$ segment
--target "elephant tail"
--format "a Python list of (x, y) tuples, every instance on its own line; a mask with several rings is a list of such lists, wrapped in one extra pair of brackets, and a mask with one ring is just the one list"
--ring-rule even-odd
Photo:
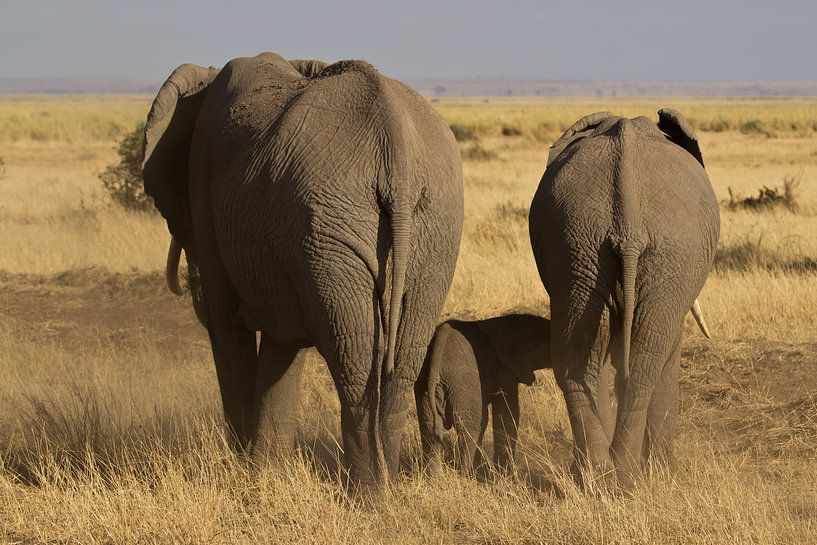
[(396, 207), (391, 214), (391, 229), (393, 238), (392, 245), (392, 281), (389, 308), (387, 350), (384, 371), (387, 378), (391, 376), (395, 368), (395, 362), (397, 335), (401, 316), (407, 270), (412, 221), (412, 213), (408, 207)]
[(623, 344), (622, 357), (622, 366), (621, 370), (623, 379), (626, 383), (630, 373), (630, 358), (632, 331), (635, 303), (635, 287), (638, 261), (641, 252), (637, 245), (629, 243), (621, 243), (619, 250), (621, 261), (622, 277), (621, 282), (624, 299), (623, 303), (622, 334)]

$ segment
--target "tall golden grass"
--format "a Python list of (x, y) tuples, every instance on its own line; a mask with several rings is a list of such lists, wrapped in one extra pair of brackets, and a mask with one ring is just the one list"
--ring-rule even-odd
[[(337, 397), (324, 366), (313, 352), (308, 352), (298, 454), (285, 466), (256, 468), (231, 453), (224, 442), (217, 389), (205, 334), (196, 326), (171, 331), (133, 315), (131, 328), (106, 330), (69, 343), (51, 331), (72, 328), (60, 319), (31, 312), (0, 316), (0, 541), (34, 543), (260, 543), (272, 542), (403, 543), (817, 543), (817, 378), (807, 372), (815, 355), (813, 309), (817, 307), (817, 218), (817, 102), (802, 100), (659, 100), (451, 99), (434, 103), (462, 138), (466, 192), (465, 230), (455, 279), (444, 310), (446, 316), (487, 316), (518, 306), (547, 310), (547, 297), (537, 277), (527, 238), (527, 207), (543, 171), (549, 140), (583, 114), (605, 109), (626, 115), (654, 115), (658, 107), (672, 106), (688, 114), (699, 128), (704, 158), (718, 198), (726, 201), (729, 192), (747, 196), (788, 176), (800, 176), (797, 214), (786, 209), (762, 212), (722, 210), (722, 240), (717, 264), (700, 298), (716, 339), (704, 342), (689, 323), (684, 352), (678, 474), (655, 474), (627, 494), (578, 491), (569, 477), (570, 431), (561, 396), (550, 374), (541, 372), (534, 387), (524, 389), (519, 470), (514, 478), (467, 479), (451, 471), (432, 481), (419, 470), (417, 426), (408, 425), (402, 455), (403, 472), (385, 501), (375, 508), (355, 505), (343, 494)], [(158, 215), (126, 213), (113, 206), (96, 176), (115, 158), (115, 141), (146, 115), (149, 97), (15, 98), (0, 100), (0, 154), (6, 166), (0, 182), (0, 310), (29, 291), (44, 290), (73, 308), (78, 288), (62, 286), (54, 274), (91, 267), (89, 285), (112, 273), (124, 273), (160, 283), (168, 235)], [(171, 336), (181, 348), (167, 348)]]

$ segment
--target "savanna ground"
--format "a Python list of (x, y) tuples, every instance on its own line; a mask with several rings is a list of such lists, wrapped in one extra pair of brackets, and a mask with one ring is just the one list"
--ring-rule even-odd
[(700, 298), (715, 338), (707, 342), (688, 319), (683, 355), (681, 414), (677, 445), (681, 468), (675, 475), (657, 474), (627, 494), (577, 491), (569, 476), (570, 432), (561, 396), (549, 372), (540, 372), (536, 385), (524, 390), (518, 476), (477, 481), (449, 472), (438, 482), (423, 477), (418, 467), (419, 437), (413, 420), (407, 427), (402, 455), (404, 471), (387, 500), (377, 510), (350, 505), (341, 485), (338, 402), (322, 361), (308, 352), (298, 456), (284, 468), (251, 468), (231, 453), (224, 443), (216, 381), (207, 340), (188, 303), (167, 293), (162, 274), (168, 237), (162, 220), (153, 214), (126, 213), (112, 204), (96, 175), (116, 159), (115, 142), (145, 117), (150, 97), (0, 98), (0, 522), (0, 540), (12, 543), (250, 543), (254, 542), (421, 543), (817, 543), (817, 338), (814, 325), (817, 291), (817, 100), (435, 100), (460, 141), (465, 162), (466, 220), (460, 260), (445, 310), (446, 316), (488, 316), (521, 306), (547, 313), (547, 297), (537, 278), (527, 238), (527, 207), (546, 163), (547, 147), (562, 130), (585, 113), (606, 109), (625, 115), (654, 115), (659, 106), (673, 106), (686, 113), (698, 130), (705, 161), (719, 200), (754, 195), (761, 186), (782, 186), (785, 177), (799, 180), (791, 206), (759, 211), (722, 208), (722, 235), (717, 264)]

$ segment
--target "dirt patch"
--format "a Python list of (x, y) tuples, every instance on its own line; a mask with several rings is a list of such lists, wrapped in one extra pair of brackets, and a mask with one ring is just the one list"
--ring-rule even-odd
[(738, 339), (730, 341), (689, 342), (682, 359), (681, 393), (682, 411), (697, 434), (703, 434), (713, 448), (740, 455), (763, 465), (770, 460), (812, 459), (817, 449), (817, 343), (790, 343), (760, 339)]
[(794, 343), (761, 339), (741, 339), (704, 341), (697, 339), (687, 339), (682, 355), (682, 390), (705, 399), (715, 400), (720, 396), (762, 395), (778, 403), (789, 403), (817, 390), (817, 342)]
[(11, 320), (16, 328), (32, 340), (47, 339), (55, 341), (69, 351), (80, 351), (88, 345), (108, 342), (121, 345), (148, 336), (155, 339), (158, 348), (172, 353), (189, 349), (191, 343), (207, 343), (206, 332), (197, 321), (188, 298), (174, 296), (167, 290), (161, 273), (140, 273), (118, 274), (95, 268), (89, 268), (47, 276), (0, 274), (0, 306), (2, 319)]

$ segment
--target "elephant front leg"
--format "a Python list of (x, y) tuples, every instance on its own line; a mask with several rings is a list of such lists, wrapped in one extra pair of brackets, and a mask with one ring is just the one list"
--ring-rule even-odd
[(258, 418), (256, 438), (252, 450), (253, 458), (261, 460), (286, 460), (293, 449), (295, 435), (298, 425), (301, 382), (304, 359), (298, 357), (298, 348), (277, 345), (268, 335), (262, 333), (258, 357), (258, 366), (255, 396)]
[(231, 444), (239, 452), (247, 449), (255, 433), (256, 419), (254, 401), (257, 364), (256, 339), (255, 332), (247, 330), (231, 322), (213, 319), (210, 324), (209, 333), (215, 362), (218, 381)]
[(481, 409), (483, 410), (459, 416), (455, 414), (454, 426), (457, 431), (456, 456), (455, 458), (457, 467), (461, 472), (467, 475), (473, 475), (475, 468), (475, 464), (480, 464), (483, 459), (481, 455), (477, 455), (478, 451), (481, 447), (484, 434), (487, 427), (487, 405)]

